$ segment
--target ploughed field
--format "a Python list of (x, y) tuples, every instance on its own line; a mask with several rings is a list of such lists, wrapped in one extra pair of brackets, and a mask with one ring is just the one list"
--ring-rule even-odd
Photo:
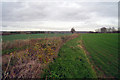
[(104, 78), (108, 77), (110, 78), (114, 78), (118, 77), (118, 66), (118, 50), (119, 52), (118, 45), (118, 34), (114, 33), (106, 33), (98, 34), (91, 33), (87, 34), (31, 34), (25, 35), (27, 34), (13, 35), (3, 36), (2, 50), (3, 58), (3, 65), (2, 63), (3, 68), (3, 72), (4, 78), (8, 77), (13, 78), (17, 77), (28, 78), (41, 78), (43, 77), (47, 79), (52, 78), (98, 78), (96, 77)]

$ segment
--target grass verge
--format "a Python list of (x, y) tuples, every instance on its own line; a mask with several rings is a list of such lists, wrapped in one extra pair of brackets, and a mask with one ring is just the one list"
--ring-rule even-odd
[(87, 58), (86, 54), (85, 54), (83, 49), (78, 46), (81, 45), (79, 42), (81, 40), (81, 36), (78, 37), (74, 39), (69, 41), (63, 45), (58, 54), (58, 58), (54, 60), (54, 62), (49, 65), (49, 69), (44, 71), (46, 71), (46, 72), (44, 76), (42, 77), (53, 78), (96, 78), (96, 74), (89, 63)]

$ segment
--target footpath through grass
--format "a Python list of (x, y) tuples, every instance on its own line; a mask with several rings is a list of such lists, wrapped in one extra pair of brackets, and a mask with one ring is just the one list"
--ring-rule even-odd
[(82, 38), (85, 46), (87, 50), (90, 54), (89, 55), (89, 59), (91, 63), (92, 61), (92, 65), (93, 63), (95, 69), (97, 72), (97, 76), (100, 77), (110, 77), (115, 78), (113, 77), (118, 77), (118, 51), (120, 51), (118, 48), (118, 34), (116, 33), (107, 33), (105, 34), (82, 34)]
[(80, 36), (74, 39), (69, 41), (63, 45), (58, 54), (58, 58), (55, 59), (54, 62), (49, 65), (49, 70), (46, 70), (46, 72), (44, 76), (45, 77), (47, 76), (49, 78), (94, 78), (96, 77), (96, 73), (94, 71), (91, 67), (92, 66), (88, 63), (88, 59), (86, 55), (83, 50), (84, 49), (82, 49), (79, 47), (77, 46), (81, 44), (79, 42), (81, 38), (81, 36)]

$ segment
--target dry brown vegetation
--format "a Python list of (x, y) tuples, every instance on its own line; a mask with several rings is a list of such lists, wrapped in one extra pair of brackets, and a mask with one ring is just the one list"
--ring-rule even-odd
[(76, 38), (79, 35), (77, 34), (72, 34), (74, 35), (66, 36), (59, 37), (45, 38), (36, 39), (26, 40), (17, 40), (13, 42), (7, 42), (2, 44), (2, 46), (3, 50), (17, 48), (15, 47), (19, 48), (23, 47), (27, 45), (27, 47), (21, 50), (16, 50), (11, 53), (7, 55), (3, 55), (2, 65), (3, 73), (3, 78), (5, 79), (6, 77), (13, 78), (41, 78), (41, 76), (44, 72), (44, 69), (47, 68), (47, 64), (48, 64), (53, 61), (54, 61), (54, 60), (57, 56), (57, 54), (60, 48), (66, 41)]

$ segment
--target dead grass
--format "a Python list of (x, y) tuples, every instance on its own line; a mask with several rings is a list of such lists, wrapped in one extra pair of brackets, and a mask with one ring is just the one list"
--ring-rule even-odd
[[(8, 43), (3, 43), (2, 45), (4, 50), (6, 49), (10, 49), (16, 47), (22, 47), (26, 45), (30, 45), (28, 47), (23, 50), (17, 51), (12, 52), (11, 55), (7, 55), (7, 58), (6, 55), (3, 55), (3, 63), (2, 68), (3, 66), (3, 73), (6, 75), (3, 75), (3, 78), (7, 77), (12, 78), (41, 78), (41, 74), (45, 73), (44, 72), (44, 69), (48, 67), (46, 66), (51, 62), (53, 62), (56, 57), (57, 59), (58, 52), (60, 48), (63, 44), (69, 40), (76, 38), (78, 35), (79, 34), (74, 34), (70, 36), (55, 37), (49, 38), (32, 39), (30, 40), (17, 40), (13, 43), (7, 42)], [(8, 60), (10, 60), (10, 62), (8, 68), (6, 72), (5, 71), (7, 67), (6, 65), (8, 65)], [(9, 57), (12, 56), (11, 58)]]

